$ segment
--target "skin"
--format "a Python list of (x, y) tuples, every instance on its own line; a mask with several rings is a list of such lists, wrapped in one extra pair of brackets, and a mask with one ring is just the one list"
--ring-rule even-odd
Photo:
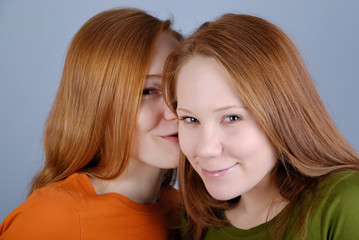
[(91, 179), (96, 191), (99, 195), (111, 192), (119, 193), (138, 203), (149, 204), (154, 203), (160, 198), (159, 194), (162, 177), (166, 169), (177, 168), (179, 159), (178, 128), (177, 118), (170, 110), (165, 103), (160, 90), (162, 78), (162, 73), (165, 61), (170, 52), (174, 49), (178, 42), (175, 38), (166, 33), (162, 33), (159, 38), (156, 44), (144, 86), (142, 99), (138, 115), (134, 141), (134, 146), (129, 160), (129, 164), (124, 172), (119, 178), (109, 181), (105, 181), (97, 179)]
[(146, 81), (144, 87), (142, 98), (137, 121), (137, 127), (135, 136), (134, 149), (132, 152), (132, 162), (138, 160), (154, 167), (167, 169), (172, 168), (176, 168), (178, 164), (179, 147), (178, 146), (178, 123), (175, 116), (165, 103), (161, 93), (162, 72), (167, 57), (178, 43), (171, 35), (165, 34), (161, 34), (155, 47)]
[[(178, 75), (176, 92), (178, 102), (177, 113), (180, 120), (179, 125), (179, 137), (181, 149), (203, 181), (207, 190), (212, 197), (219, 200), (228, 200), (241, 196), (239, 204), (225, 214), (233, 225), (239, 228), (246, 229), (253, 227), (265, 222), (268, 217), (272, 219), (283, 207), (277, 208), (277, 201), (279, 205), (283, 202), (278, 197), (276, 189), (269, 175), (278, 161), (274, 150), (266, 135), (241, 98), (235, 91), (229, 76), (222, 66), (213, 58), (199, 55), (195, 55), (183, 66)], [(269, 212), (272, 203), (274, 211)]]

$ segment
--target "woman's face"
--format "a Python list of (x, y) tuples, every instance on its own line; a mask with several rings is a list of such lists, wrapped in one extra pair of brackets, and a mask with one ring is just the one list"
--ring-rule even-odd
[(214, 58), (195, 55), (183, 66), (178, 75), (176, 92), (178, 101), (177, 112), (179, 119), (179, 133), (180, 147), (192, 166), (202, 179), (211, 196), (219, 200), (228, 200), (254, 190), (263, 179), (269, 179), (269, 174), (276, 164), (276, 156), (273, 148), (262, 129), (252, 115), (247, 107), (235, 91), (225, 70)]
[(178, 122), (176, 117), (165, 104), (161, 91), (162, 71), (167, 57), (178, 43), (177, 39), (166, 33), (162, 33), (157, 41), (151, 61), (149, 71), (147, 75), (143, 90), (141, 103), (138, 116), (134, 142), (134, 148), (132, 152), (131, 157), (141, 162), (157, 168), (168, 169), (178, 167), (179, 155), (178, 132)]

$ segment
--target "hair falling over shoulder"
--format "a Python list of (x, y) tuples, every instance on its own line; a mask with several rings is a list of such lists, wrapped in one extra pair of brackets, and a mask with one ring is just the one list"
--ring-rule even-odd
[[(276, 150), (279, 162), (272, 174), (273, 180), (282, 197), (289, 201), (289, 207), (298, 202), (309, 192), (315, 193), (315, 189), (319, 181), (330, 173), (343, 169), (359, 169), (359, 159), (357, 154), (348, 143), (333, 123), (317, 92), (300, 54), (291, 41), (282, 30), (266, 20), (253, 16), (238, 14), (226, 14), (215, 21), (205, 23), (194, 33), (177, 47), (167, 60), (165, 68), (164, 83), (168, 105), (175, 111), (177, 106), (176, 93), (176, 83), (178, 74), (181, 68), (192, 56), (197, 54), (212, 57), (218, 61), (228, 73), (231, 78), (233, 87), (242, 98), (267, 135)], [(180, 163), (179, 174), (179, 184), (184, 204), (187, 210), (187, 216), (186, 239), (198, 239), (211, 226), (219, 226), (228, 224), (223, 219), (224, 210), (231, 207), (240, 198), (227, 202), (216, 201), (208, 194), (201, 179), (183, 155)], [(285, 229), (286, 217), (290, 214), (291, 206), (285, 216), (277, 221), (278, 229), (270, 239), (280, 239), (281, 232)], [(305, 234), (305, 222), (310, 214), (309, 211), (298, 217), (298, 232)], [(310, 205), (305, 208), (310, 209)]]
[[(63, 73), (57, 94), (45, 126), (44, 139), (45, 164), (33, 181), (30, 193), (39, 188), (63, 179), (76, 172), (85, 172), (93, 176), (104, 179), (111, 179), (120, 175), (126, 168), (131, 150), (136, 119), (141, 97), (142, 89), (149, 66), (152, 52), (160, 32), (168, 32), (180, 40), (183, 37), (172, 29), (170, 20), (162, 21), (141, 10), (127, 8), (123, 9), (114, 9), (97, 14), (86, 22), (74, 36), (68, 50), (64, 65)], [(174, 171), (170, 171), (163, 183), (170, 184), (174, 178)]]

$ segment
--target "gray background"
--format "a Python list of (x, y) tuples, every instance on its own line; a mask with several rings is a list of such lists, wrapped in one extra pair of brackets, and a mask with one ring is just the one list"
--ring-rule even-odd
[(12, 210), (25, 200), (29, 182), (43, 162), (42, 141), (43, 127), (58, 87), (66, 51), (71, 38), (84, 22), (101, 11), (116, 7), (137, 7), (148, 11), (159, 18), (173, 17), (175, 21), (174, 27), (184, 34), (189, 34), (200, 24), (227, 12), (246, 13), (266, 18), (279, 26), (290, 36), (301, 52), (323, 100), (338, 127), (357, 151), (359, 150), (359, 113), (357, 105), (359, 101), (358, 89), (359, 63), (359, 2), (355, 0), (201, 0), (194, 1), (186, 0), (134, 0), (130, 1), (112, 0), (0, 0), (0, 160), (0, 222)]

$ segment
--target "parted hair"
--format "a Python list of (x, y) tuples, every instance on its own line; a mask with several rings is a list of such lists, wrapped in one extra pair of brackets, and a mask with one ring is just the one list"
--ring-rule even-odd
[[(63, 179), (76, 172), (84, 172), (92, 176), (103, 179), (112, 179), (122, 174), (128, 164), (133, 142), (135, 126), (143, 88), (155, 44), (161, 32), (168, 32), (178, 40), (182, 38), (180, 34), (171, 29), (171, 21), (167, 20), (163, 21), (139, 9), (125, 8), (104, 11), (91, 18), (80, 28), (71, 41), (66, 57), (62, 76), (56, 97), (45, 126), (44, 135), (44, 145), (45, 161), (44, 165), (33, 181), (30, 194), (35, 190), (49, 184)], [(172, 184), (175, 177), (175, 170), (169, 170), (163, 182), (164, 187)]]
[[(299, 236), (304, 236), (313, 202), (309, 201), (307, 205), (302, 204), (303, 197), (310, 193), (315, 193), (318, 183), (325, 177), (331, 173), (342, 169), (358, 169), (359, 161), (358, 155), (337, 129), (320, 98), (299, 52), (285, 33), (273, 24), (261, 18), (253, 16), (240, 14), (226, 14), (212, 22), (206, 22), (186, 40), (182, 42), (168, 58), (165, 66), (164, 83), (167, 104), (175, 111), (177, 106), (176, 85), (178, 74), (183, 66), (195, 55), (200, 55), (214, 58), (230, 76), (232, 86), (247, 105), (251, 113), (264, 130), (277, 154), (278, 162), (272, 173), (272, 179), (282, 198), (289, 202), (286, 213), (276, 220), (276, 227), (270, 237), (272, 239), (281, 239), (287, 220), (296, 204), (302, 208), (299, 215), (291, 216), (296, 218)], [(224, 211), (237, 203), (240, 197), (227, 201), (218, 201), (211, 197), (207, 191), (201, 179), (184, 155), (181, 155), (179, 170), (179, 186), (186, 212), (187, 224), (185, 234), (185, 239), (198, 239), (210, 226), (223, 226), (227, 224), (223, 217)]]

